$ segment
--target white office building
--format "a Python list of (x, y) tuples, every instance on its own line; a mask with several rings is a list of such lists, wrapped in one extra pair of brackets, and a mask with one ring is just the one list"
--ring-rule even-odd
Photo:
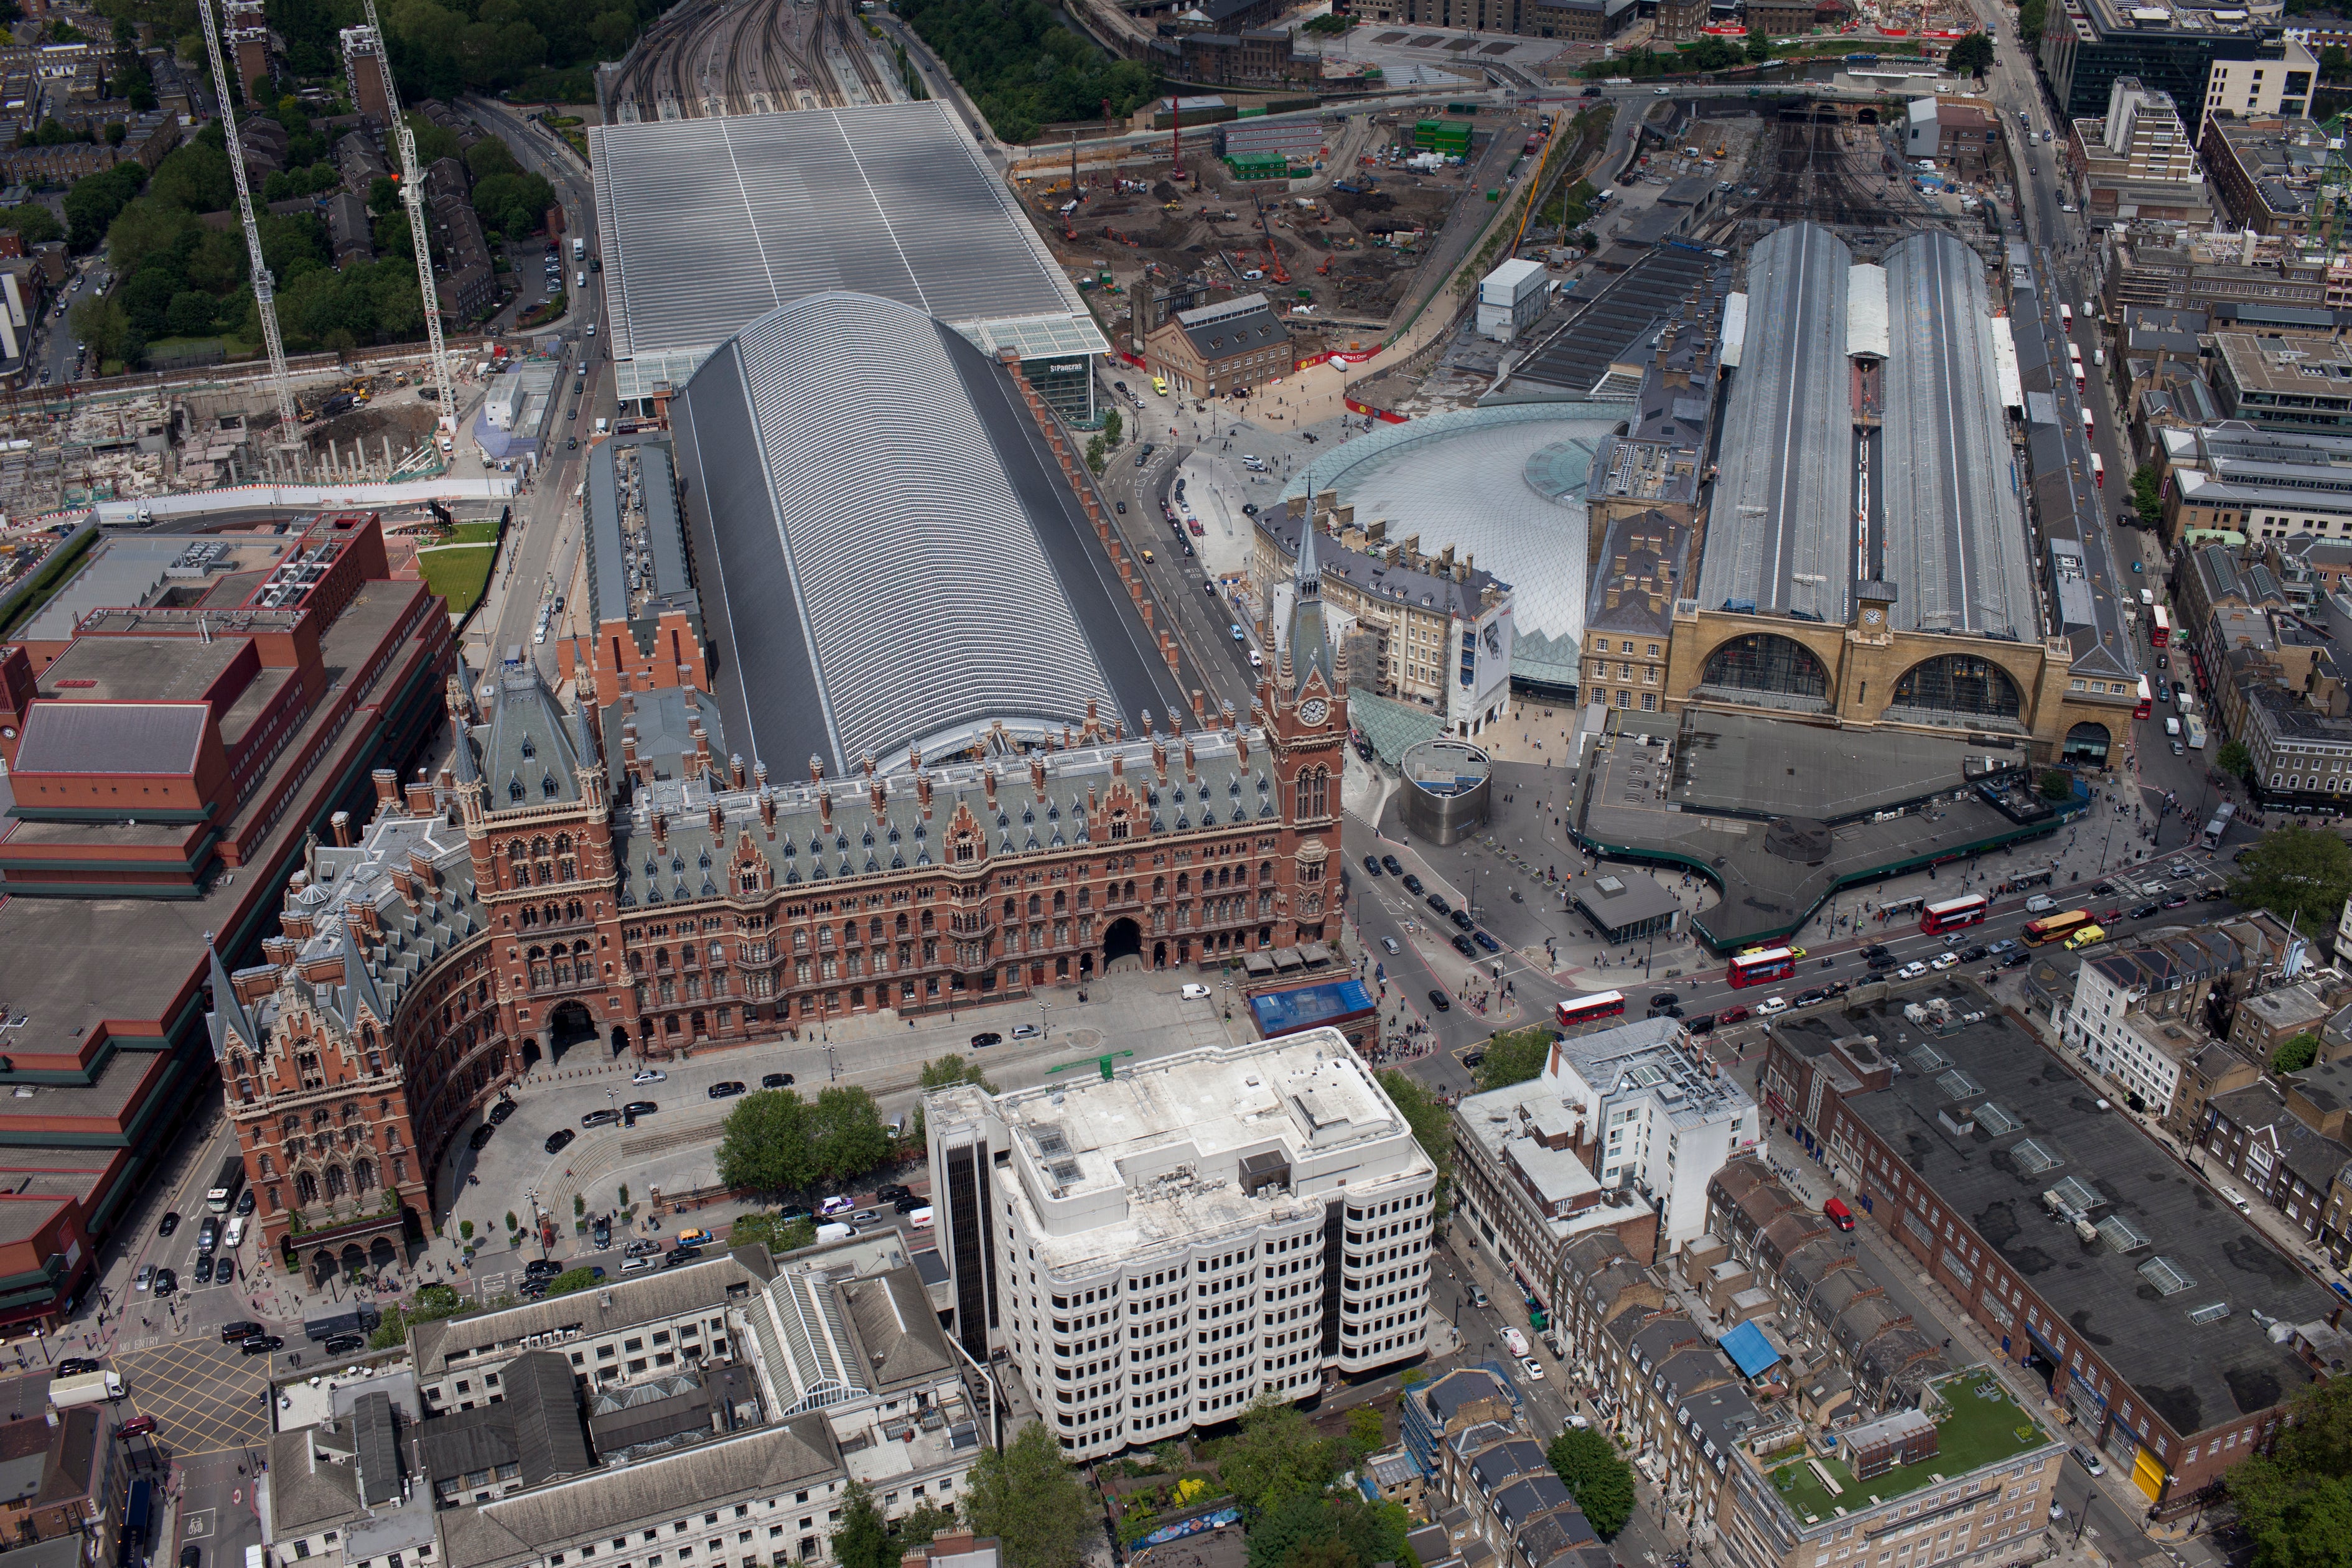
[(1117, 1067), (1117, 1072), (995, 1095), (968, 1085), (926, 1098), (929, 1151), (941, 1251), (950, 1273), (954, 1335), (977, 1363), (1001, 1349), (1069, 1456), (1096, 1458), (1232, 1418), (1265, 1393), (1293, 1399), (1313, 1395), (1328, 1373), (1356, 1373), (1417, 1355), (1423, 1345), (1435, 1170), (1402, 1116), (1337, 1029), (1322, 1028), (1268, 1041), (1207, 1048)]

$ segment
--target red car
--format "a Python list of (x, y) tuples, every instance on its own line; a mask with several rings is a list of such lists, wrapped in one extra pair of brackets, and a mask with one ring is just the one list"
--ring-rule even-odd
[(2095, 921), (2102, 925), (2120, 921), (2123, 917), (2123, 911), (2120, 908), (2107, 910), (2100, 912), (2095, 917)]
[(1717, 1015), (1716, 1021), (1718, 1026), (1736, 1023), (1750, 1017), (1750, 1010), (1745, 1006), (1733, 1006)]
[(1196, 519), (1188, 520), (1188, 526), (1192, 533), (1196, 536), (1202, 536), (1204, 532), (1203, 525)]

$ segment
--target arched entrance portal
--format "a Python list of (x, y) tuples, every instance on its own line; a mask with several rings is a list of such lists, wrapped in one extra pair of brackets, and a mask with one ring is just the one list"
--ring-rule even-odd
[(334, 1256), (331, 1250), (322, 1247), (314, 1253), (311, 1262), (311, 1269), (314, 1284), (324, 1285), (332, 1281), (336, 1273), (336, 1264)]
[(611, 1053), (616, 1057), (629, 1049), (629, 1042), (625, 1027), (616, 1024), (610, 1031)]
[(2017, 721), (2021, 710), (2021, 695), (2007, 670), (1989, 658), (1963, 654), (1947, 654), (1929, 658), (1909, 668), (1897, 681), (1889, 708), (1909, 710), (1929, 715), (1970, 720)]
[(2111, 744), (2111, 735), (2104, 725), (2090, 721), (2072, 726), (2065, 738), (2061, 753), (2062, 762), (2104, 767)]
[(1135, 960), (1128, 967), (1139, 970), (1143, 967), (1141, 957), (1142, 935), (1138, 922), (1133, 918), (1121, 918), (1110, 923), (1106, 933), (1103, 955), (1103, 969), (1107, 973), (1118, 965), (1122, 960)]
[(550, 1062), (560, 1062), (564, 1054), (572, 1046), (595, 1037), (597, 1029), (586, 1006), (576, 999), (559, 1004), (549, 1016)]
[(388, 1237), (379, 1237), (373, 1241), (369, 1249), (369, 1262), (378, 1268), (395, 1267), (398, 1260), (397, 1249)]
[(1829, 687), (1828, 671), (1812, 650), (1789, 637), (1769, 633), (1755, 633), (1734, 638), (1717, 647), (1706, 659), (1701, 685), (1727, 693), (1750, 692), (1798, 699), (1807, 702), (1825, 702)]

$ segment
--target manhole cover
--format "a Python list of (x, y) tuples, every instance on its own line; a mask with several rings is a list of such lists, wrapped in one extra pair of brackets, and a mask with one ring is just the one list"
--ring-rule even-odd
[(1103, 1032), (1088, 1026), (1069, 1030), (1066, 1037), (1076, 1048), (1082, 1050), (1097, 1049), (1103, 1045), (1105, 1037)]

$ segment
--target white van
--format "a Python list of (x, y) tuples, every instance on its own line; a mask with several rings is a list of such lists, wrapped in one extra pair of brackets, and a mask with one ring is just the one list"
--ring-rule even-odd
[(2042, 894), (2033, 894), (2026, 900), (2025, 909), (2028, 913), (2032, 914), (2045, 913), (2055, 907), (2055, 901), (2052, 897)]
[(2164, 721), (2165, 732), (2168, 738), (2179, 738), (2181, 731), (2179, 719), (2174, 716), (2167, 716)]
[(234, 1250), (240, 1243), (246, 1227), (247, 1216), (239, 1214), (230, 1219), (224, 1232), (223, 1244), (226, 1249)]
[(931, 1228), (934, 1225), (935, 1208), (927, 1205), (911, 1211), (908, 1216), (908, 1229), (920, 1230)]

